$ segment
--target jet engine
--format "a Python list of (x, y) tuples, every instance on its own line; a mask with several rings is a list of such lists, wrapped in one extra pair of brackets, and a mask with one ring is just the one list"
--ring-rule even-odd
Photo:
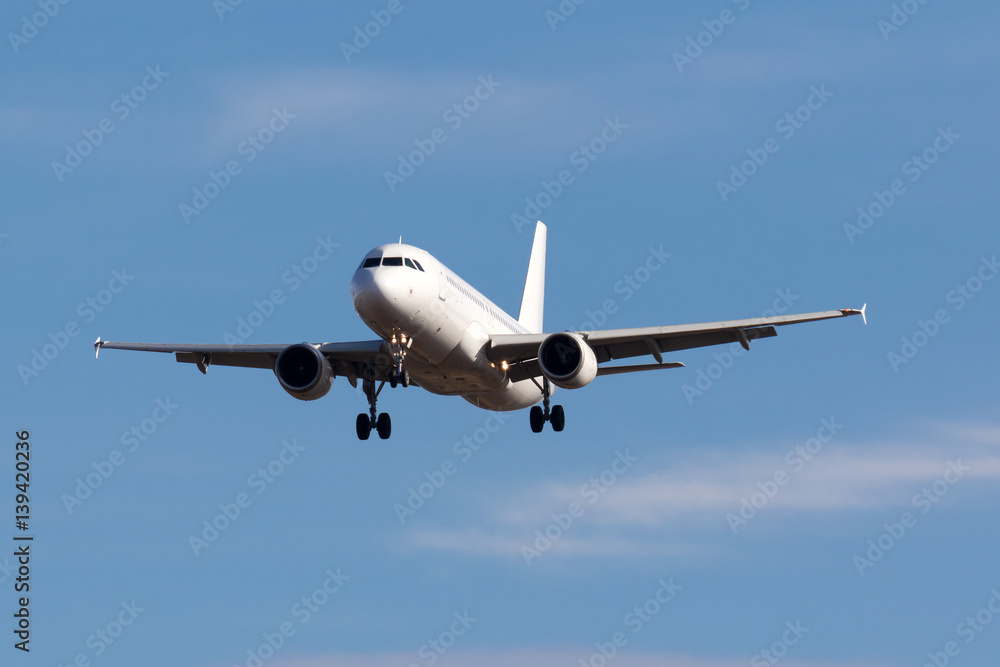
[(327, 394), (331, 387), (334, 375), (333, 370), (328, 359), (313, 346), (303, 343), (289, 346), (280, 353), (276, 360), (274, 372), (284, 390), (293, 397), (302, 400), (315, 400)]
[(596, 357), (591, 347), (579, 334), (568, 332), (562, 332), (548, 335), (540, 345), (538, 354), (539, 364), (544, 375), (554, 384), (561, 388), (570, 389), (580, 388), (590, 383), (596, 376), (598, 367)]

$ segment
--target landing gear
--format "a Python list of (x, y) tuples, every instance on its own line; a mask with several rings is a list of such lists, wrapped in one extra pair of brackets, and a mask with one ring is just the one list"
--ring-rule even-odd
[(367, 440), (369, 437), (372, 429), (369, 417), (366, 413), (358, 413), (356, 421), (356, 427), (357, 435), (360, 440)]
[(391, 387), (394, 388), (400, 383), (404, 387), (408, 387), (410, 383), (410, 377), (408, 372), (404, 368), (402, 371), (398, 371), (394, 369), (394, 370), (390, 372), (389, 381)]
[(376, 390), (374, 380), (365, 378), (362, 382), (364, 392), (369, 402), (369, 414), (359, 413), (356, 419), (356, 430), (359, 440), (367, 440), (370, 436), (371, 432), (374, 428), (381, 439), (389, 439), (391, 432), (391, 419), (387, 413), (378, 414), (376, 408), (376, 399), (386, 381), (382, 381)]
[(390, 387), (395, 388), (400, 382), (403, 387), (408, 387), (410, 383), (410, 377), (408, 372), (404, 368), (404, 362), (407, 350), (412, 341), (404, 334), (400, 333), (392, 336), (389, 342), (393, 361), (393, 368), (390, 372), (389, 377)]
[(543, 395), (543, 406), (533, 406), (530, 411), (529, 418), (530, 425), (532, 432), (538, 433), (543, 430), (545, 422), (550, 422), (554, 431), (561, 432), (565, 426), (565, 413), (563, 407), (559, 405), (552, 406), (550, 411), (550, 386), (547, 378), (543, 378), (543, 383), (540, 387)]
[(381, 439), (389, 439), (391, 432), (391, 420), (389, 414), (383, 413), (378, 416), (376, 424), (376, 429)]
[(531, 407), (529, 418), (531, 430), (535, 433), (540, 433), (544, 427), (545, 417), (542, 408), (536, 405)]
[(550, 420), (554, 431), (559, 432), (563, 431), (565, 424), (565, 415), (563, 407), (560, 405), (555, 405), (552, 409)]

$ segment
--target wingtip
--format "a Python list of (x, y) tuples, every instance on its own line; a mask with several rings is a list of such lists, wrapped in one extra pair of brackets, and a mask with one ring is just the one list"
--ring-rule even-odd
[(100, 337), (98, 337), (94, 344), (95, 352), (95, 359), (99, 359), (99, 351), (102, 345), (102, 342)]
[(865, 303), (861, 309), (842, 309), (840, 312), (844, 315), (861, 315), (864, 324), (867, 325), (867, 320), (866, 313), (867, 303)]

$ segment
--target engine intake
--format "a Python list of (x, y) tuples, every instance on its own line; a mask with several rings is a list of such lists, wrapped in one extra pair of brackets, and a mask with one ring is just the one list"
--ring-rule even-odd
[(328, 359), (313, 346), (304, 343), (288, 346), (277, 356), (274, 372), (282, 387), (289, 395), (301, 400), (315, 400), (327, 394), (332, 385), (334, 374)]
[(538, 358), (541, 369), (546, 378), (559, 387), (567, 389), (579, 388), (589, 384), (597, 375), (597, 362), (595, 354), (587, 342), (578, 334), (567, 332), (550, 334), (544, 339), (539, 348)]

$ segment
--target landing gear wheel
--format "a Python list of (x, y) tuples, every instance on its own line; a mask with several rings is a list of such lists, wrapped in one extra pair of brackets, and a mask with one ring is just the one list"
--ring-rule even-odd
[(391, 433), (391, 421), (390, 416), (386, 413), (382, 413), (377, 417), (376, 429), (380, 438), (384, 440), (389, 438)]
[(408, 387), (410, 384), (410, 377), (408, 371), (404, 369), (400, 375), (400, 381), (403, 387)]
[(563, 407), (560, 405), (555, 405), (552, 409), (550, 417), (550, 420), (553, 430), (560, 433), (564, 428), (565, 424), (565, 415)]
[(362, 413), (358, 413), (356, 421), (356, 427), (357, 435), (360, 440), (366, 440), (369, 438), (371, 431), (371, 425), (369, 415)]
[(398, 374), (394, 371), (389, 374), (389, 383), (391, 388), (396, 388), (398, 381)]
[(543, 430), (545, 418), (542, 408), (536, 405), (531, 408), (529, 418), (531, 430), (535, 433), (539, 433)]

